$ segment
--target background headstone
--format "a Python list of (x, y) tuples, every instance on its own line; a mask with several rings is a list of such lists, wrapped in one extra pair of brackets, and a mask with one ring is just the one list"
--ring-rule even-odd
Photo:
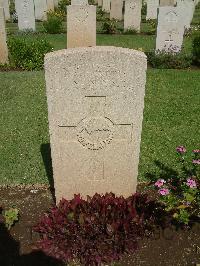
[(111, 0), (103, 0), (102, 10), (103, 10), (108, 13), (110, 13)]
[(35, 10), (35, 17), (37, 20), (41, 20), (42, 21), (47, 19), (47, 5), (46, 0), (34, 0)]
[(103, 2), (103, 0), (98, 0), (98, 6), (102, 6)]
[(9, 1), (7, 0), (0, 0), (0, 7), (3, 7), (4, 9), (5, 18), (6, 20), (10, 20), (10, 16), (9, 5)]
[(49, 10), (54, 11), (54, 0), (46, 0), (47, 2), (47, 11), (51, 11)]
[(184, 30), (184, 26), (183, 19), (182, 15), (180, 11), (177, 7), (169, 7), (165, 6), (167, 7), (161, 7), (159, 8), (158, 19), (157, 34), (156, 43), (156, 50), (162, 50), (166, 51), (179, 52), (181, 49), (183, 40)]
[(135, 50), (113, 47), (92, 47), (61, 50), (53, 53), (47, 54), (45, 58), (45, 75), (47, 90), (48, 113), (50, 133), (51, 149), (53, 167), (55, 190), (57, 202), (63, 197), (69, 199), (79, 193), (83, 196), (99, 193), (113, 192), (117, 195), (129, 196), (136, 191), (143, 115), (147, 62), (145, 54)]
[(96, 46), (96, 6), (88, 5), (70, 5), (68, 6), (67, 7), (67, 48)]
[(160, 0), (160, 2), (159, 6), (174, 6), (176, 4), (176, 0)]
[(15, 0), (15, 6), (18, 17), (18, 26), (19, 30), (24, 30), (28, 29), (31, 30), (35, 30), (35, 20), (34, 9), (34, 5), (33, 0)]
[(71, 5), (88, 5), (88, 0), (71, 0)]
[(159, 6), (159, 0), (148, 0), (147, 3), (147, 11), (146, 20), (151, 19), (157, 19), (157, 10)]
[(129, 29), (134, 29), (138, 31), (139, 33), (140, 29), (141, 19), (141, 15), (142, 1), (140, 0), (128, 0), (126, 1), (125, 2), (125, 6), (124, 23), (124, 29), (125, 31)]
[(7, 37), (6, 39), (5, 21), (4, 8), (0, 7), (0, 64), (3, 64), (8, 63), (8, 50), (6, 41)]
[(183, 18), (183, 22), (186, 29), (189, 29), (192, 21), (195, 9), (195, 4), (193, 0), (177, 0), (177, 7), (180, 11), (181, 15), (182, 13)]
[(123, 19), (122, 8), (123, 10), (123, 0), (111, 0), (111, 6), (110, 15), (110, 19), (114, 19), (121, 20)]
[(57, 7), (58, 7), (59, 0), (54, 0), (54, 6)]

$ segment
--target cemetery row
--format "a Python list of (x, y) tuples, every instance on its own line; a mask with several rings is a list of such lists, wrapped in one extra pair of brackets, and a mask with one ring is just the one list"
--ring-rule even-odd
[[(165, 51), (175, 53), (180, 51), (183, 43), (184, 32), (190, 28), (191, 23), (196, 5), (199, 1), (187, 0), (178, 0), (177, 2), (166, 0), (156, 1), (149, 0), (147, 3), (147, 11), (146, 20), (158, 18), (157, 27), (156, 51)], [(67, 47), (79, 47), (83, 46), (87, 47), (96, 45), (96, 6), (92, 5), (88, 5), (88, 1), (72, 0), (71, 5), (67, 6)], [(97, 5), (102, 5), (102, 9), (110, 14), (110, 19), (124, 20), (124, 30), (129, 32), (134, 31), (140, 32), (142, 0), (126, 0), (125, 3), (121, 0), (105, 0), (103, 1), (98, 1)], [(27, 0), (15, 0), (15, 8), (17, 13), (19, 30), (35, 30), (35, 19), (43, 20), (47, 20), (47, 10), (53, 10), (58, 5), (58, 1), (55, 2), (43, 0), (39, 1)], [(1, 45), (0, 63), (2, 64), (8, 62), (8, 54), (6, 40), (6, 36), (4, 15), (7, 20), (10, 18), (8, 10), (8, 0), (1, 0), (0, 4), (2, 8), (0, 12), (1, 30)], [(125, 8), (123, 16), (123, 7)]]

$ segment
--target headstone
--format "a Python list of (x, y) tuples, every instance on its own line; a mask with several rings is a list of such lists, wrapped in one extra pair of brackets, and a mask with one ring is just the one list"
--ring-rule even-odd
[(110, 15), (110, 19), (122, 20), (123, 18), (122, 10), (123, 8), (123, 0), (111, 0), (111, 6)]
[(113, 192), (117, 195), (129, 196), (136, 191), (143, 114), (147, 61), (145, 54), (128, 48), (101, 47), (67, 49), (47, 54), (45, 58), (45, 75), (47, 90), (48, 113), (50, 132), (51, 152), (53, 167), (55, 190), (57, 202), (63, 197), (69, 199), (79, 193), (83, 196), (99, 193)]
[(67, 7), (67, 48), (96, 46), (96, 6), (88, 5), (70, 5), (68, 6)]
[(46, 0), (34, 0), (35, 10), (35, 18), (38, 20), (43, 21), (47, 19), (47, 7)]
[(34, 5), (33, 0), (15, 0), (15, 6), (18, 17), (18, 26), (19, 30), (24, 30), (28, 29), (31, 30), (35, 30), (35, 22), (34, 9)]
[(177, 7), (180, 11), (183, 17), (183, 21), (185, 28), (185, 29), (189, 29), (192, 21), (195, 9), (195, 2), (192, 0), (177, 0)]
[(54, 6), (57, 7), (58, 7), (59, 0), (54, 0)]
[(125, 6), (124, 23), (124, 30), (130, 30), (134, 29), (138, 31), (139, 33), (140, 29), (141, 19), (141, 15), (142, 1), (140, 0), (129, 0), (125, 1)]
[(147, 3), (147, 11), (146, 20), (153, 19), (157, 19), (157, 10), (159, 6), (159, 0), (148, 0)]
[(162, 6), (175, 6), (176, 2), (176, 0), (160, 0), (160, 5), (159, 3), (160, 8)]
[(102, 10), (106, 12), (106, 13), (110, 13), (111, 0), (103, 0)]
[(6, 20), (10, 20), (10, 16), (9, 5), (9, 1), (7, 0), (0, 0), (0, 7), (3, 7), (4, 9), (5, 18)]
[(6, 41), (6, 37), (5, 22), (4, 8), (0, 7), (0, 64), (3, 64), (8, 63), (8, 50)]
[(88, 5), (88, 0), (71, 0), (71, 5)]
[(102, 6), (103, 2), (103, 0), (98, 0), (98, 6)]
[(54, 0), (46, 0), (47, 4), (47, 11), (54, 11)]
[(184, 30), (184, 25), (182, 20), (182, 16), (180, 12), (177, 7), (161, 7), (159, 8), (158, 21), (157, 31), (156, 46), (156, 50), (162, 51), (163, 49), (164, 51), (179, 52), (181, 49), (183, 40)]

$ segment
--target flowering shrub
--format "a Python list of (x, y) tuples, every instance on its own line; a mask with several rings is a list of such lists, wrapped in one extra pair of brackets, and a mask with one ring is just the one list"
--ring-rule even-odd
[(47, 21), (44, 21), (43, 24), (44, 28), (47, 33), (54, 34), (60, 33), (62, 32), (62, 28), (63, 14), (61, 12), (57, 11), (51, 11), (47, 12)]
[(176, 48), (175, 47), (173, 51), (171, 48), (167, 51), (155, 51), (147, 52), (147, 55), (148, 61), (154, 68), (165, 69), (183, 69), (188, 68), (191, 66), (192, 60), (192, 55), (184, 53), (185, 52), (175, 52)]
[(152, 182), (152, 187), (158, 191), (159, 201), (163, 203), (166, 211), (172, 213), (173, 217), (181, 223), (188, 224), (192, 216), (200, 217), (200, 174), (199, 170), (200, 162), (200, 150), (197, 149), (192, 151), (192, 159), (188, 160), (186, 158), (187, 149), (183, 146), (180, 146), (176, 148), (179, 163), (181, 164), (181, 168), (180, 173), (175, 174), (175, 173), (169, 176), (164, 176), (162, 172), (159, 178), (155, 178)]
[[(67, 263), (73, 260), (81, 261), (81, 265), (99, 265), (102, 263), (108, 263), (114, 260), (118, 260), (124, 252), (133, 252), (137, 247), (137, 239), (143, 235), (146, 216), (148, 212), (146, 211), (149, 203), (147, 196), (143, 196), (136, 194), (126, 199), (122, 197), (116, 197), (111, 193), (103, 196), (97, 194), (92, 197), (87, 197), (87, 200), (81, 199), (79, 195), (75, 195), (74, 199), (70, 201), (64, 199), (59, 203), (58, 207), (53, 207), (41, 220), (35, 228), (35, 231), (39, 233), (41, 238), (38, 244), (41, 249), (48, 255)], [(150, 207), (151, 213), (154, 208)], [(148, 216), (148, 223), (151, 219)]]

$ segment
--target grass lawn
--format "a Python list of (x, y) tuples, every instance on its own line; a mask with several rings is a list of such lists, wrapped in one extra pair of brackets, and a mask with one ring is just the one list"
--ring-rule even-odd
[[(1, 171), (0, 178), (0, 184), (34, 183), (48, 183), (48, 179), (46, 173), (41, 153), (41, 148), (43, 144), (49, 143), (47, 116), (47, 107), (45, 93), (44, 71), (38, 72), (18, 72), (0, 73), (1, 95), (2, 100), (1, 111), (1, 116), (0, 149), (1, 151), (0, 164)], [(174, 164), (176, 146), (180, 144), (185, 144), (189, 150), (199, 147), (199, 140), (200, 130), (198, 123), (200, 114), (199, 99), (200, 72), (187, 70), (183, 71), (165, 70), (157, 70), (149, 69), (147, 75), (147, 80), (145, 106), (139, 173), (139, 180), (144, 180), (145, 173), (152, 171), (154, 168), (154, 161), (158, 160), (169, 165)]]

